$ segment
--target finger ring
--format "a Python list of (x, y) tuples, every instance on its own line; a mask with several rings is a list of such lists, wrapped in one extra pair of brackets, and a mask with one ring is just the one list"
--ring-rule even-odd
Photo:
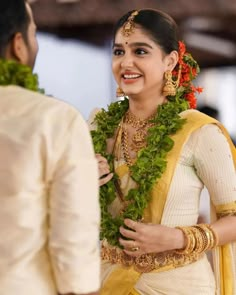
[(131, 250), (132, 251), (134, 252), (139, 251), (140, 248), (138, 247), (132, 247)]

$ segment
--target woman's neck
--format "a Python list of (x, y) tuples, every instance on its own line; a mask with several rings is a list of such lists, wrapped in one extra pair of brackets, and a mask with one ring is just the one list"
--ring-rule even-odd
[(167, 101), (166, 97), (161, 97), (153, 99), (151, 98), (146, 97), (141, 99), (140, 97), (132, 96), (130, 96), (129, 99), (129, 108), (131, 112), (132, 113), (137, 117), (141, 119), (145, 119), (149, 117), (155, 113), (157, 109), (158, 105), (162, 104), (167, 102)]

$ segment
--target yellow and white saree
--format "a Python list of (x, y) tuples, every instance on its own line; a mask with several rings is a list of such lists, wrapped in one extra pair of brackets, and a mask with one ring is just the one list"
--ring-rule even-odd
[[(212, 220), (223, 214), (236, 214), (236, 185), (235, 166), (236, 158), (235, 149), (224, 127), (215, 120), (197, 111), (189, 110), (182, 113), (182, 117), (188, 119), (183, 128), (172, 137), (175, 143), (173, 148), (167, 155), (167, 168), (153, 190), (152, 200), (144, 214), (144, 222), (157, 223), (173, 227), (178, 225), (183, 226), (196, 224), (199, 213), (199, 200), (202, 189), (206, 186), (211, 197), (212, 209)], [(108, 295), (153, 295), (164, 294), (173, 295), (177, 294), (190, 295), (236, 295), (236, 278), (235, 274), (236, 256), (235, 243), (219, 247), (214, 250), (214, 274), (205, 254), (197, 259), (191, 258), (188, 262), (165, 257), (158, 257), (154, 267), (150, 272), (140, 272), (136, 264), (128, 267), (123, 264), (111, 263), (109, 256), (112, 252), (107, 243), (103, 241), (102, 286), (101, 295)], [(128, 167), (121, 158), (116, 164), (116, 171), (120, 178), (122, 191), (126, 194), (128, 189), (135, 186), (129, 175)], [(110, 208), (112, 214), (117, 214), (122, 207), (122, 203), (117, 197)], [(159, 263), (162, 258), (165, 262)]]

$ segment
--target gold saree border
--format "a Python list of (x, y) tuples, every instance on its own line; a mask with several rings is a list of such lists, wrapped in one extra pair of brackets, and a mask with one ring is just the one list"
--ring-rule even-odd
[(236, 216), (236, 201), (234, 202), (233, 202), (226, 204), (216, 206), (216, 214), (219, 219), (219, 217), (230, 216)]
[[(230, 243), (225, 245), (217, 247), (213, 252), (213, 258), (216, 281), (218, 293), (216, 294), (223, 295), (236, 294), (236, 283), (235, 281), (236, 275), (234, 272), (233, 262), (236, 264), (236, 255), (231, 248), (233, 243)], [(218, 205), (214, 207), (211, 203), (211, 221), (216, 221), (217, 217), (221, 217), (229, 215), (235, 215), (236, 209), (236, 201), (230, 203)], [(220, 126), (223, 133), (226, 137), (229, 144), (234, 162), (234, 166), (236, 167), (236, 150), (226, 129), (222, 125), (218, 125)]]
[(110, 262), (112, 264), (121, 265), (124, 267), (133, 267), (134, 270), (140, 273), (160, 272), (168, 270), (193, 263), (203, 257), (203, 254), (194, 253), (188, 254), (177, 253), (174, 251), (170, 251), (158, 253), (154, 253), (144, 254), (140, 256), (136, 257), (132, 257), (128, 255), (121, 249), (117, 247), (109, 245), (106, 241), (103, 241), (101, 248), (101, 256), (102, 260)]
[(129, 294), (130, 295), (140, 295), (140, 293), (139, 293), (134, 289), (133, 288)]
[[(127, 268), (125, 269), (119, 266), (115, 268), (111, 274), (105, 282), (100, 291), (100, 295), (139, 295), (139, 294), (134, 288), (135, 283), (137, 282), (141, 274), (133, 270), (133, 268)], [(136, 293), (133, 292), (135, 291)]]

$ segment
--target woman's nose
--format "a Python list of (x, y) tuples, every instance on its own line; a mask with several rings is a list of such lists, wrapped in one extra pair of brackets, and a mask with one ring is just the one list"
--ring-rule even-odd
[(134, 62), (133, 58), (131, 54), (127, 54), (127, 52), (123, 57), (121, 62), (121, 66), (124, 68), (132, 66)]

